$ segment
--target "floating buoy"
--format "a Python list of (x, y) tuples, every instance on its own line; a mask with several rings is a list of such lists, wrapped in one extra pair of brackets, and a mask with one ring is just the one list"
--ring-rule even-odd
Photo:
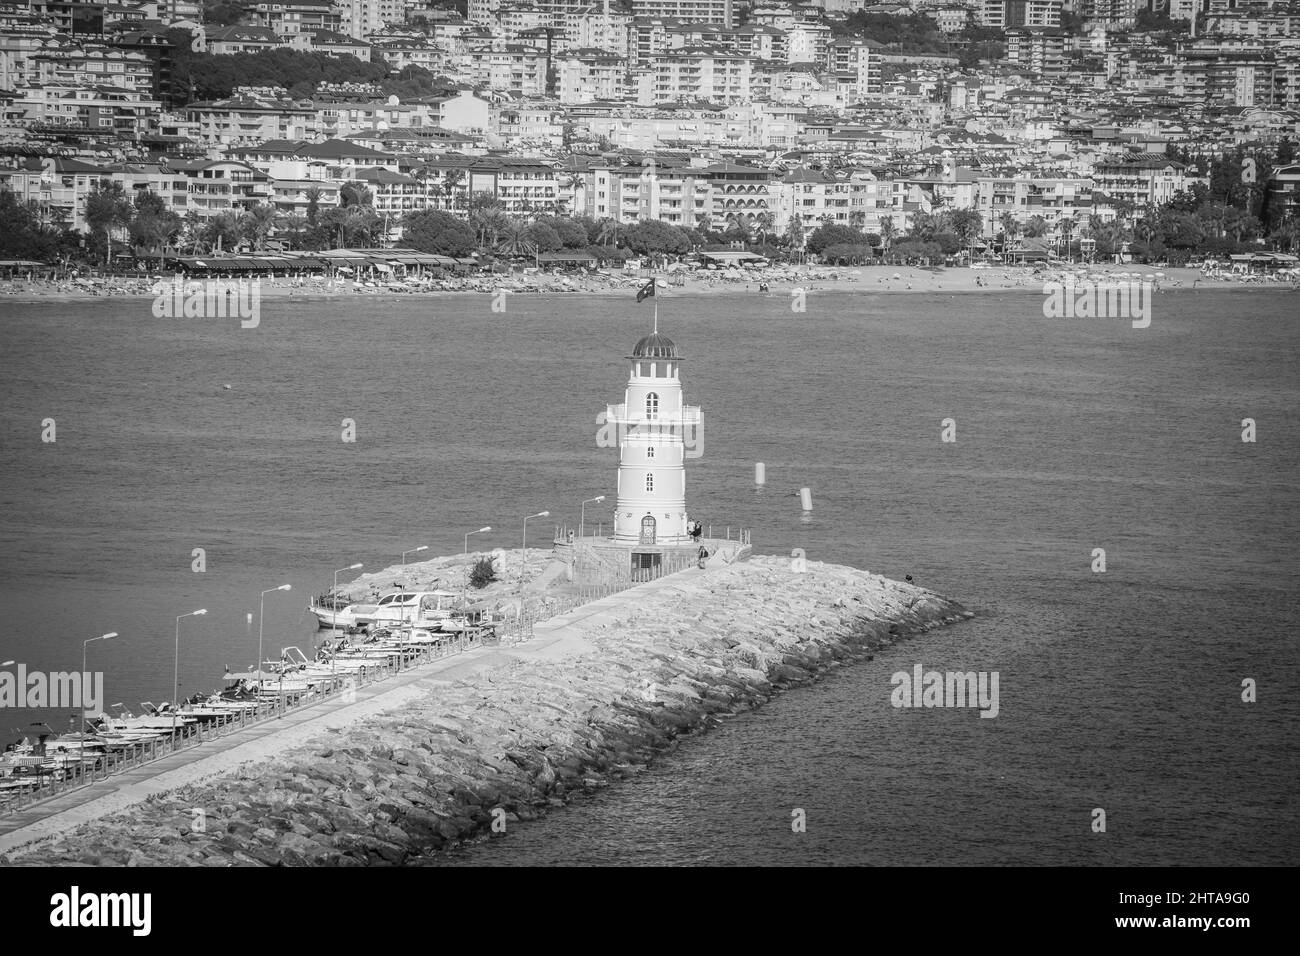
[(765, 465), (762, 461), (755, 464), (755, 484), (761, 486), (765, 484)]
[(253, 616), (250, 611), (246, 615), (246, 623), (251, 627)]
[(812, 511), (812, 498), (810, 488), (805, 487), (800, 489), (800, 497), (802, 509), (805, 511)]

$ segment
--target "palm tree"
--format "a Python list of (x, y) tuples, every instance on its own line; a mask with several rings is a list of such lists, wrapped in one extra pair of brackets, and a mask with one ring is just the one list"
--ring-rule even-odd
[(457, 168), (450, 168), (443, 171), (443, 187), (446, 194), (449, 198), (449, 207), (454, 208), (465, 204), (465, 196), (456, 190), (465, 178), (465, 172)]
[(888, 215), (880, 218), (880, 233), (885, 254), (887, 255), (897, 234), (896, 228), (893, 217)]
[[(575, 171), (562, 177), (560, 183), (561, 187), (565, 189), (573, 192), (575, 199), (577, 188), (584, 183), (582, 176)], [(559, 201), (558, 206), (561, 207), (570, 200), (566, 197)], [(560, 208), (561, 213), (568, 211)]]
[(373, 206), (373, 191), (358, 182), (351, 182), (340, 188), (340, 203), (341, 207), (356, 206)]
[(239, 233), (252, 244), (254, 250), (260, 250), (264, 248), (266, 239), (272, 230), (277, 213), (274, 207), (268, 204), (258, 204), (249, 208), (239, 219)]
[(618, 230), (618, 222), (613, 219), (604, 219), (601, 223), (600, 229), (595, 240), (607, 246), (612, 242), (617, 247)]
[(285, 235), (291, 249), (298, 248), (308, 227), (308, 221), (302, 214), (290, 213), (281, 220)]
[(1042, 237), (1048, 230), (1048, 225), (1045, 219), (1041, 216), (1035, 215), (1026, 220), (1023, 227), (1023, 232), (1026, 237), (1035, 238)]
[(1019, 229), (1019, 223), (1014, 214), (1009, 211), (1005, 211), (1000, 215), (999, 222), (1003, 237), (1003, 250), (1005, 251), (1007, 247), (1015, 242)]
[(84, 218), (94, 233), (103, 233), (106, 241), (106, 266), (111, 262), (112, 230), (126, 227), (132, 219), (134, 208), (121, 183), (116, 181), (100, 182), (86, 198)]
[(973, 259), (973, 247), (980, 234), (982, 223), (980, 215), (974, 209), (952, 209), (947, 212), (946, 219), (949, 227), (963, 245), (968, 249), (971, 259)]
[(516, 220), (508, 220), (502, 225), (501, 237), (496, 247), (501, 253), (510, 256), (533, 252), (535, 245), (529, 237), (527, 224)]
[(194, 210), (190, 210), (183, 218), (183, 225), (187, 240), (191, 245), (191, 254), (197, 254), (202, 241), (203, 218)]
[(307, 201), (306, 212), (306, 218), (310, 226), (315, 226), (319, 212), (320, 202), (322, 191), (319, 187), (313, 185), (306, 190), (305, 197)]

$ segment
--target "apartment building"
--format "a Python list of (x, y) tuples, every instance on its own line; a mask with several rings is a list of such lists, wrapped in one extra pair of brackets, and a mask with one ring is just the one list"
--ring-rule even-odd
[(1014, 27), (1004, 31), (1007, 47), (1007, 60), (1015, 66), (1046, 77), (1061, 76), (1066, 70), (1066, 53), (1068, 37), (1065, 31), (1059, 28), (1043, 27)]
[(173, 211), (182, 216), (192, 212), (203, 218), (211, 218), (222, 214), (241, 215), (252, 207), (270, 201), (272, 194), (269, 176), (249, 165), (235, 160), (170, 161), (167, 166), (176, 182), (184, 180), (186, 187), (184, 195), (177, 188), (172, 192), (170, 205)]
[(977, 8), (977, 17), (981, 26), (1002, 29), (1021, 26), (1038, 27), (1059, 27), (1063, 5), (1062, 0), (983, 0), (982, 5)]
[(685, 21), (719, 24), (726, 27), (735, 27), (735, 12), (733, 8), (733, 0), (631, 0), (632, 12), (634, 17), (670, 17)]
[(555, 61), (557, 76), (557, 92), (560, 102), (567, 104), (620, 99), (624, 96), (626, 72), (624, 59), (616, 54), (590, 48), (581, 48), (568, 51)]
[(1128, 157), (1100, 161), (1094, 165), (1093, 178), (1095, 190), (1114, 200), (1129, 204), (1138, 210), (1147, 205), (1166, 202), (1191, 185), (1184, 165), (1159, 154), (1147, 153)]
[(371, 60), (382, 58), (398, 74), (410, 67), (420, 68), (436, 74), (445, 70), (447, 54), (440, 46), (424, 37), (372, 37), (370, 41)]
[(285, 0), (277, 3), (259, 2), (247, 8), (248, 12), (255, 15), (260, 25), (282, 35), (313, 33), (320, 30), (335, 32), (345, 32), (343, 13), (334, 0)]
[(317, 112), (311, 102), (238, 93), (226, 99), (191, 103), (184, 110), (187, 121), (192, 123), (200, 142), (208, 145), (225, 146), (249, 145), (276, 139), (302, 139), (317, 129)]
[(802, 231), (801, 246), (813, 231), (823, 224), (832, 223), (845, 226), (858, 226), (861, 216), (850, 213), (862, 214), (863, 210), (852, 207), (852, 188), (847, 178), (841, 178), (822, 170), (796, 169), (773, 181), (771, 188), (771, 228), (778, 234), (786, 234), (792, 222), (798, 222)]
[(682, 102), (732, 103), (749, 101), (752, 94), (750, 84), (754, 62), (751, 58), (708, 47), (684, 47), (653, 57), (646, 72), (638, 77), (638, 103), (645, 106)]
[(361, 101), (329, 96), (318, 96), (312, 101), (315, 108), (315, 129), (318, 135), (330, 138), (344, 138), (358, 134), (407, 129), (424, 129), (438, 125), (435, 118), (436, 109), (428, 103), (417, 101), (403, 103), (394, 96)]
[(483, 191), (492, 194), (507, 215), (518, 217), (540, 214), (556, 214), (559, 203), (558, 172), (554, 165), (544, 160), (523, 158), (517, 159), (493, 159), (477, 160), (466, 169), (469, 196)]
[(4, 106), (4, 117), (9, 122), (23, 127), (37, 124), (74, 127), (107, 134), (135, 139), (154, 130), (162, 104), (145, 92), (113, 86), (75, 84), (61, 81), (38, 86), (19, 86)]
[(828, 44), (824, 60), (825, 68), (839, 80), (847, 82), (850, 98), (857, 99), (872, 94), (878, 94), (882, 92), (880, 45), (868, 39), (850, 38), (840, 38)]
[(710, 184), (709, 224), (714, 231), (724, 232), (733, 222), (741, 221), (752, 227), (762, 217), (774, 222), (772, 189), (773, 175), (769, 170), (740, 164), (727, 162), (706, 167), (699, 172)]
[(226, 55), (244, 53), (256, 53), (270, 50), (287, 49), (305, 51), (310, 44), (310, 34), (300, 33), (281, 35), (266, 27), (234, 25), (230, 26), (207, 26), (202, 37), (204, 52), (216, 55)]
[(152, 94), (154, 87), (154, 68), (150, 57), (142, 52), (122, 49), (103, 43), (70, 41), (64, 38), (49, 38), (36, 49), (25, 55), (23, 78), (33, 85), (64, 83), (118, 87), (137, 91), (147, 96)]
[(515, 93), (520, 96), (543, 96), (546, 92), (546, 55), (544, 50), (521, 44), (493, 41), (488, 43), (471, 45), (465, 53), (453, 57), (451, 62), (475, 85), (485, 85), (496, 91)]
[(624, 223), (658, 219), (687, 229), (710, 223), (711, 182), (696, 167), (675, 163), (658, 163), (648, 158), (643, 164), (597, 164), (592, 166), (589, 175), (590, 184), (586, 192), (589, 214), (599, 219), (608, 218)]
[(1009, 212), (1020, 225), (1033, 217), (1041, 217), (1053, 229), (1063, 218), (1081, 222), (1093, 213), (1093, 181), (1087, 178), (979, 177), (975, 183), (974, 206), (981, 218), (981, 234), (988, 240), (1003, 231), (1002, 219)]
[(380, 32), (391, 24), (401, 24), (405, 22), (406, 4), (403, 0), (337, 0), (337, 4), (342, 10), (341, 30), (356, 39), (365, 39), (373, 33)]
[(0, 187), (11, 191), (19, 202), (32, 202), (42, 209), (49, 220), (63, 224), (72, 229), (84, 231), (88, 228), (84, 215), (86, 197), (111, 176), (100, 166), (77, 160), (60, 157), (25, 158), (10, 166), (0, 165)]

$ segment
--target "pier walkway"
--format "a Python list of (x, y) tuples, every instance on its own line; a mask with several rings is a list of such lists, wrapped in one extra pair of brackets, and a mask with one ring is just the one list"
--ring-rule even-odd
[(277, 752), (302, 744), (334, 728), (350, 724), (436, 692), (438, 687), (517, 660), (554, 660), (596, 650), (583, 634), (593, 626), (627, 617), (646, 596), (663, 592), (694, 593), (708, 574), (692, 568), (628, 588), (533, 625), (533, 637), (526, 642), (509, 646), (481, 646), (419, 665), (383, 681), (357, 689), (355, 702), (340, 704), (336, 697), (305, 705), (227, 737), (218, 738), (194, 748), (185, 749), (123, 771), (105, 780), (47, 799), (0, 820), (0, 855), (123, 809), (159, 793), (199, 783), (253, 761), (273, 759)]

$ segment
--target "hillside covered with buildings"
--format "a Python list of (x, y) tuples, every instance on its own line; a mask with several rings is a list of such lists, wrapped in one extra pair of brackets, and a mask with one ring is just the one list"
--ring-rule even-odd
[(1063, 256), (1160, 260), (1262, 249), (1297, 250), (1297, 139), (1300, 135), (1300, 4), (1254, 0), (984, 0), (894, 3), (709, 0), (289, 0), (283, 3), (170, 0), (20, 0), (0, 5), (0, 209), (12, 227), (0, 241), (0, 258), (63, 257), (118, 263), (205, 252), (400, 247), (454, 256), (561, 257), (567, 250), (597, 261), (725, 247), (776, 256), (862, 262), (881, 256), (1003, 257), (1029, 248)]

